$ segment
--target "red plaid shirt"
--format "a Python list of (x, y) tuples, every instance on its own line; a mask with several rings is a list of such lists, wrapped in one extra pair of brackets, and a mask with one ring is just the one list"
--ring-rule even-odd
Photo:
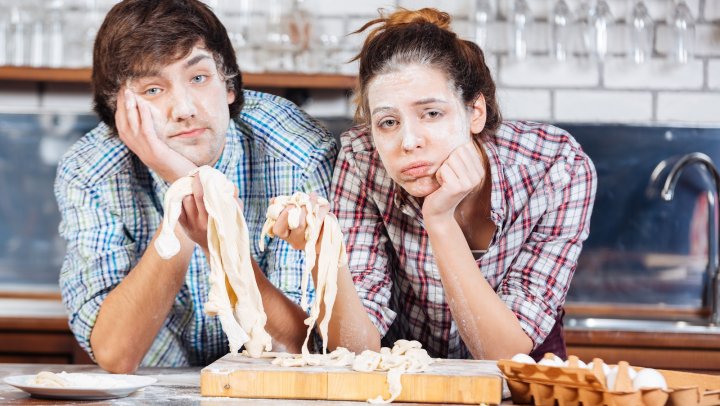
[[(497, 228), (488, 250), (477, 262), (479, 270), (501, 298), (516, 315), (522, 327), (536, 347), (544, 342), (561, 311), (583, 242), (587, 237), (596, 188), (596, 176), (593, 164), (577, 142), (565, 131), (550, 125), (525, 122), (505, 122), (494, 137), (483, 143), (489, 162), (492, 179), (491, 217)], [(358, 125), (344, 133), (332, 183), (332, 204), (346, 238), (350, 270), (358, 293), (371, 319), (387, 343), (400, 338), (419, 340), (435, 358), (469, 358), (470, 354), (463, 342), (444, 296), (443, 287), (418, 202), (393, 182), (383, 166), (367, 128)]]

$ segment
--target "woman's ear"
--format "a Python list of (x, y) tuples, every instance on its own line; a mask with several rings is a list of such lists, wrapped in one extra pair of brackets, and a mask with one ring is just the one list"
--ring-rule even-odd
[(470, 129), (473, 134), (477, 134), (481, 133), (485, 126), (486, 120), (486, 105), (484, 97), (481, 93), (473, 103), (470, 107), (470, 115), (471, 113), (470, 122)]

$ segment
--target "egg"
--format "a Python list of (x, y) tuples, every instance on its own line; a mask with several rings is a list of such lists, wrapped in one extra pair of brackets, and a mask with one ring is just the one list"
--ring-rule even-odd
[(519, 353), (512, 357), (511, 361), (527, 364), (536, 364), (535, 360), (527, 354), (521, 353)]
[(556, 355), (551, 353), (547, 353), (544, 357), (543, 359), (538, 362), (538, 365), (553, 366), (560, 367), (564, 366), (564, 361)]
[[(578, 364), (577, 368), (588, 368), (588, 367), (584, 361), (578, 359)], [(568, 364), (571, 362), (568, 360), (563, 363), (563, 366), (567, 367), (571, 366)]]
[(667, 390), (667, 385), (666, 381), (664, 377), (661, 373), (654, 369), (649, 368), (645, 368), (639, 371), (633, 380), (633, 386), (634, 390), (654, 388), (659, 388)]
[[(607, 364), (603, 363), (602, 364), (602, 368), (603, 374), (606, 378), (611, 371), (611, 369)], [(594, 369), (594, 362), (591, 362), (587, 364), (587, 369), (592, 370)]]
[[(634, 380), (637, 375), (637, 371), (632, 367), (628, 367), (628, 373), (630, 380)], [(618, 367), (619, 366), (614, 366), (610, 367), (611, 371), (617, 373)]]

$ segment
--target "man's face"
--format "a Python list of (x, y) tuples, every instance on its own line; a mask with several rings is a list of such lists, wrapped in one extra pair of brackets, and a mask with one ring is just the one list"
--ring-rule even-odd
[(229, 123), (229, 104), (235, 100), (235, 93), (227, 90), (225, 79), (219, 72), (212, 54), (203, 47), (195, 46), (187, 56), (162, 68), (146, 76), (133, 78), (128, 84), (128, 88), (139, 98), (145, 100), (149, 104), (156, 133), (163, 142), (198, 166), (215, 164), (222, 152)]

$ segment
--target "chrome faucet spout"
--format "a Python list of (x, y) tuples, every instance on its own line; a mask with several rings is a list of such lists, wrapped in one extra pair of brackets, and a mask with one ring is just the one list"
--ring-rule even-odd
[[(709, 219), (708, 224), (708, 268), (709, 286), (708, 304), (711, 309), (710, 322), (714, 325), (720, 325), (720, 249), (717, 245), (720, 238), (717, 221), (718, 194), (720, 190), (720, 173), (710, 157), (703, 153), (695, 152), (684, 155), (677, 160), (670, 169), (660, 191), (660, 197), (665, 201), (671, 201), (674, 196), (674, 191), (681, 174), (686, 167), (694, 165), (699, 165), (703, 167), (711, 174), (714, 190), (708, 190)], [(657, 181), (656, 177), (668, 166), (668, 162), (662, 161), (653, 173), (653, 181)]]

